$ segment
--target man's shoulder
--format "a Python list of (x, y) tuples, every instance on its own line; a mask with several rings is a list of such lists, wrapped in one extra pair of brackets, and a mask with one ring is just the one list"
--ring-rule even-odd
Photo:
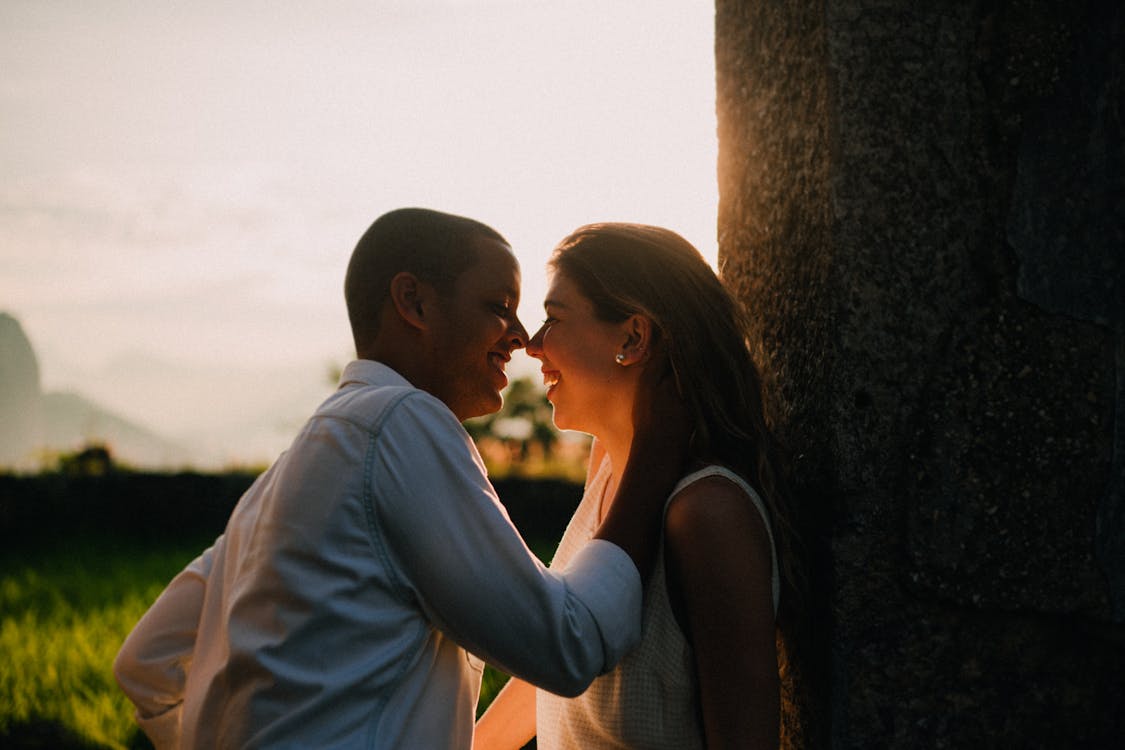
[(379, 432), (389, 420), (398, 419), (420, 420), (443, 426), (450, 420), (457, 421), (452, 413), (439, 399), (425, 391), (409, 385), (366, 384), (342, 389), (329, 398), (317, 412), (317, 416), (345, 419), (374, 432)]

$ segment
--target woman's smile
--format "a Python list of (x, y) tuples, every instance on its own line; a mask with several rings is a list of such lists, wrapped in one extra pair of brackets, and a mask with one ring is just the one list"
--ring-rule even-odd
[(548, 395), (550, 395), (550, 391), (557, 385), (561, 378), (560, 374), (557, 371), (542, 369), (543, 377), (543, 383), (548, 391)]

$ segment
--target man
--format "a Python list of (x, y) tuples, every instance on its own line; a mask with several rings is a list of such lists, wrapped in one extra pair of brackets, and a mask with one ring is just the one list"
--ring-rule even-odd
[(240, 500), (221, 538), (173, 580), (127, 639), (114, 665), (118, 682), (137, 707), (138, 722), (158, 747), (469, 748), (483, 659), (544, 688), (573, 696), (608, 669), (639, 639), (641, 584), (655, 550), (663, 501), (679, 473), (675, 428), (658, 433), (661, 404), (637, 404), (634, 455), (645, 460), (644, 472), (631, 460), (610, 515), (596, 538), (563, 573), (552, 573), (532, 556), (506, 517), (461, 421), (499, 409), (511, 351), (526, 344), (528, 335), (516, 316), (520, 281), (518, 265), (503, 237), (479, 222), (423, 209), (404, 209), (381, 216), (360, 240), (349, 263), (344, 289), (358, 357), (344, 369), (339, 388), (315, 413), (289, 448)]

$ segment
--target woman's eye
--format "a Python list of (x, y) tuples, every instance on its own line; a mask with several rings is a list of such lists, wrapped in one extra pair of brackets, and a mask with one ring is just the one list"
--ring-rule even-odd
[(546, 317), (543, 321), (541, 325), (542, 328), (550, 328), (557, 320), (551, 317)]

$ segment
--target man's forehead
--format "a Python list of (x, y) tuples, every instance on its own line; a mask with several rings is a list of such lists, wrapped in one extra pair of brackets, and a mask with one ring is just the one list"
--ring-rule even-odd
[(477, 253), (475, 261), (463, 276), (472, 278), (474, 286), (518, 297), (520, 291), (521, 275), (519, 263), (510, 247), (506, 243), (490, 238), (482, 238), (477, 245)]
[(475, 248), (482, 260), (485, 256), (504, 257), (510, 259), (518, 265), (514, 252), (507, 242), (491, 237), (479, 235), (475, 238)]
[(520, 275), (520, 268), (519, 263), (511, 247), (505, 243), (498, 240), (484, 239), (477, 245), (477, 252), (476, 265), (490, 268), (499, 271), (510, 272), (518, 279)]

